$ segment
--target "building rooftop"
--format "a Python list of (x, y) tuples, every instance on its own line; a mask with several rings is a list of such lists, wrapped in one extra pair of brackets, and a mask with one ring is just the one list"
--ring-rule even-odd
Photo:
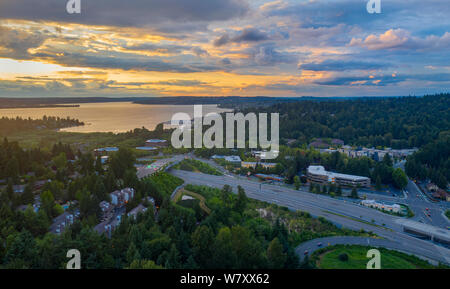
[(363, 181), (368, 179), (367, 177), (338, 173), (326, 171), (324, 167), (322, 166), (309, 166), (307, 170), (308, 170), (308, 173), (319, 175), (326, 176), (330, 179), (335, 178), (339, 178), (351, 180), (356, 181)]
[(238, 156), (225, 156), (224, 159), (229, 162), (241, 162), (241, 158)]
[(117, 147), (106, 147), (104, 148), (100, 148), (93, 150), (96, 152), (115, 152), (119, 150)]
[(150, 139), (145, 142), (147, 143), (164, 143), (168, 141), (161, 139), (160, 139)]
[(149, 151), (156, 150), (159, 148), (153, 147), (136, 147), (137, 150), (144, 150)]

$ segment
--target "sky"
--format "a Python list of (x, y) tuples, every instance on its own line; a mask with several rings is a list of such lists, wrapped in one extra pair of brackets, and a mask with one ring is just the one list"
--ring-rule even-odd
[(81, 0), (81, 14), (69, 14), (66, 10), (67, 0), (0, 0), (0, 97), (76, 97), (99, 96), (115, 97), (146, 96), (327, 96), (394, 96), (430, 94), (450, 91), (450, 6), (447, 0), (381, 0), (381, 14), (368, 14), (365, 0), (146, 0)]

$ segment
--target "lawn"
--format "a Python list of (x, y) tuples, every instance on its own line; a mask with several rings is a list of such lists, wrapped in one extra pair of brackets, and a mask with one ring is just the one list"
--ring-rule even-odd
[(199, 205), (202, 210), (209, 215), (210, 213), (211, 215), (211, 210), (206, 206), (205, 201), (206, 201), (204, 196), (201, 195), (184, 189), (178, 191), (174, 198), (174, 201), (177, 202), (181, 199), (183, 195), (191, 196), (192, 197), (199, 200)]
[[(370, 259), (365, 256), (371, 247), (361, 246), (352, 246), (338, 245), (325, 248), (326, 249), (315, 252), (312, 257), (317, 267), (323, 269), (366, 269), (367, 263)], [(381, 269), (426, 269), (434, 268), (436, 267), (425, 261), (414, 256), (403, 253), (382, 248), (378, 248), (381, 254)], [(345, 261), (341, 261), (339, 257), (342, 254), (347, 254), (349, 260)]]

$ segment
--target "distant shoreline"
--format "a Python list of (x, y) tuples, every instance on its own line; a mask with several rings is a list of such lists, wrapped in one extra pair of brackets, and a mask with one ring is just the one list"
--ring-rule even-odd
[(223, 108), (230, 108), (252, 106), (264, 106), (282, 103), (305, 101), (343, 101), (355, 99), (364, 100), (390, 98), (394, 96), (376, 97), (363, 96), (357, 97), (314, 97), (310, 96), (288, 97), (279, 97), (257, 96), (248, 97), (234, 96), (212, 96), (208, 97), (200, 96), (168, 96), (166, 97), (122, 97), (118, 98), (104, 97), (60, 97), (54, 98), (50, 97), (38, 98), (22, 98), (0, 97), (0, 109), (31, 108), (73, 107), (79, 107), (79, 104), (92, 103), (102, 103), (129, 102), (137, 104), (148, 105), (216, 105)]
[(78, 104), (69, 105), (61, 104), (27, 104), (29, 105), (26, 104), (22, 105), (18, 105), (4, 106), (0, 106), (0, 109), (19, 109), (38, 108), (66, 108), (80, 107), (80, 105)]

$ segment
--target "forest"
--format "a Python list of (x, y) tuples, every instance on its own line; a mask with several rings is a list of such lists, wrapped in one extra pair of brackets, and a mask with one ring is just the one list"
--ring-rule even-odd
[[(286, 139), (295, 139), (300, 144), (306, 144), (317, 138), (340, 138), (350, 145), (371, 147), (383, 146), (395, 148), (405, 148), (420, 147), (434, 141), (438, 136), (440, 132), (450, 129), (450, 94), (437, 94), (420, 97), (370, 98), (317, 101), (304, 101), (277, 104), (264, 108), (259, 108), (257, 112), (272, 112), (280, 114), (280, 137)], [(244, 114), (255, 110), (249, 108), (242, 110)]]
[(43, 116), (43, 119), (30, 119), (32, 118), (24, 119), (19, 117), (15, 118), (11, 118), (5, 117), (0, 118), (0, 136), (7, 136), (13, 132), (22, 131), (26, 131), (38, 129), (57, 129), (83, 125), (85, 124), (81, 121), (68, 117), (64, 118), (49, 116)]
[(431, 181), (442, 189), (447, 189), (447, 185), (450, 179), (450, 131), (446, 131), (441, 133), (437, 139), (421, 148), (419, 151), (408, 158), (405, 168), (407, 174), (412, 178), (420, 180), (430, 179)]

